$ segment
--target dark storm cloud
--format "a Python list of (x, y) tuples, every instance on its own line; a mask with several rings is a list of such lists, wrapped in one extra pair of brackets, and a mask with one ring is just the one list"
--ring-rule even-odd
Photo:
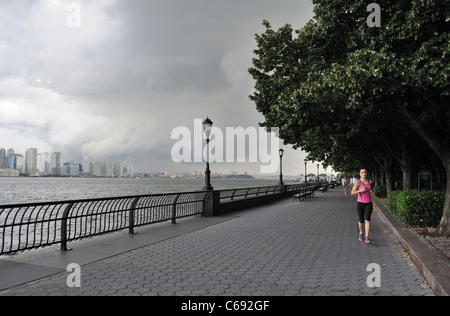
[[(0, 147), (28, 148), (40, 146), (39, 150), (67, 152), (68, 159), (103, 160), (124, 157), (130, 158), (135, 153), (142, 157), (151, 152), (153, 156), (163, 157), (166, 149), (166, 158), (153, 162), (161, 165), (170, 160), (170, 131), (178, 125), (191, 126), (193, 120), (208, 115), (215, 117), (219, 126), (257, 126), (260, 117), (248, 99), (252, 86), (252, 81), (246, 70), (251, 66), (252, 51), (255, 47), (254, 34), (263, 32), (262, 19), (268, 19), (275, 28), (289, 22), (296, 28), (302, 27), (312, 15), (311, 1), (227, 0), (79, 0), (48, 0), (36, 1), (18, 0), (0, 2), (0, 19), (3, 25), (0, 34)], [(80, 8), (81, 28), (68, 27), (67, 20), (71, 13), (68, 8), (72, 2)]]

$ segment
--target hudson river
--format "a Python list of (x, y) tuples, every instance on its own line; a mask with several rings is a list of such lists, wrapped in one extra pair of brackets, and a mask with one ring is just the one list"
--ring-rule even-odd
[[(0, 178), (0, 205), (37, 202), (58, 201), (110, 197), (165, 193), (186, 192), (202, 190), (204, 183), (204, 179), (181, 179), (159, 178), (44, 178), (36, 178), (20, 177), (18, 178)], [(216, 179), (212, 178), (211, 183), (214, 189), (224, 189), (241, 188), (276, 185), (278, 181), (274, 179), (272, 180), (254, 179), (232, 179), (220, 178)]]

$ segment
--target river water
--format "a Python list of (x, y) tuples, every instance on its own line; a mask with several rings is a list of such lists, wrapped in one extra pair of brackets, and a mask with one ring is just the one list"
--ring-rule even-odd
[[(160, 178), (45, 178), (19, 177), (17, 178), (0, 178), (0, 205), (39, 202), (73, 200), (95, 198), (127, 196), (163, 193), (188, 192), (202, 190), (204, 183), (204, 179), (182, 179)], [(215, 190), (277, 185), (278, 181), (276, 180), (252, 179), (240, 179), (214, 178), (210, 181)]]

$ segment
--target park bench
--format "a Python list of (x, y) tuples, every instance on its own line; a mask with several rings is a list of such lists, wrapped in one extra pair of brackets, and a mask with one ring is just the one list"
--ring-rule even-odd
[(318, 190), (321, 192), (326, 192), (328, 190), (329, 186), (328, 184), (322, 184), (320, 188)]
[(314, 196), (314, 190), (313, 186), (308, 185), (301, 188), (298, 191), (294, 196), (293, 202), (298, 201), (300, 202), (305, 200)]

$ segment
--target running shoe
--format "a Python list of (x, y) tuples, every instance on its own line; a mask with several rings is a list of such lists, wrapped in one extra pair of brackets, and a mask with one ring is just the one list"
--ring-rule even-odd
[(359, 236), (359, 240), (360, 242), (364, 241), (363, 236), (364, 235), (360, 233)]
[(371, 240), (369, 236), (366, 236), (365, 238), (365, 242), (366, 244), (370, 244), (371, 242)]

